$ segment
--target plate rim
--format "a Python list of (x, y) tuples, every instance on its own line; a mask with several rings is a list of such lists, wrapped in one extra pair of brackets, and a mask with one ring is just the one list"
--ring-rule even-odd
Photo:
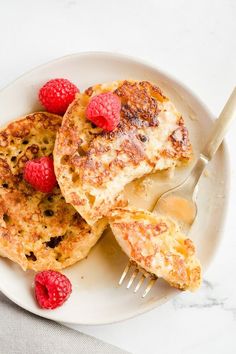
[[(0, 94), (6, 90), (18, 81), (38, 70), (58, 62), (73, 58), (85, 56), (104, 56), (131, 61), (137, 64), (145, 66), (164, 75), (173, 82), (174, 82), (181, 87), (194, 98), (207, 113), (211, 121), (214, 122), (214, 116), (208, 107), (195, 92), (173, 75), (154, 64), (150, 61), (143, 59), (138, 56), (133, 56), (114, 51), (82, 51), (80, 52), (76, 52), (55, 58), (37, 66), (32, 68), (20, 75), (15, 79), (0, 89)], [(172, 299), (181, 292), (177, 289), (172, 288), (172, 293), (166, 297), (164, 297), (153, 303), (151, 303), (149, 307), (145, 309), (141, 309), (132, 315), (124, 316), (115, 320), (109, 320), (101, 322), (92, 321), (86, 322), (80, 322), (72, 320), (68, 320), (64, 322), (58, 319), (58, 316), (54, 315), (53, 311), (42, 313), (40, 308), (31, 309), (33, 308), (24, 304), (22, 305), (20, 301), (7, 291), (3, 290), (1, 282), (0, 283), (0, 291), (10, 300), (20, 307), (38, 316), (52, 320), (53, 320), (62, 324), (85, 325), (85, 326), (113, 324), (127, 320), (148, 312)], [(219, 227), (219, 236), (214, 249), (208, 262), (204, 269), (204, 275), (213, 262), (218, 252), (221, 243), (223, 239), (226, 220), (229, 204), (229, 196), (231, 180), (230, 175), (230, 162), (228, 146), (224, 139), (222, 146), (222, 151), (223, 151), (226, 168), (225, 181), (225, 194), (224, 207), (222, 213), (222, 221)]]

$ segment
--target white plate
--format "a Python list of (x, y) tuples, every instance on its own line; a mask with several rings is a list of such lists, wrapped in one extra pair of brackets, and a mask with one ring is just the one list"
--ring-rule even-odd
[[(63, 322), (81, 324), (105, 324), (127, 319), (150, 310), (177, 295), (178, 291), (170, 287), (164, 281), (159, 281), (145, 299), (141, 299), (140, 294), (135, 294), (124, 287), (118, 287), (117, 282), (128, 258), (121, 251), (110, 233), (106, 234), (94, 248), (87, 259), (69, 268), (64, 273), (71, 279), (73, 286), (73, 291), (72, 295), (65, 305), (58, 309), (51, 311), (39, 309), (34, 299), (32, 287), (34, 272), (24, 272), (15, 264), (5, 259), (0, 259), (0, 290), (20, 306), (34, 313), (47, 318)], [(41, 108), (37, 99), (38, 89), (49, 79), (59, 77), (69, 78), (82, 90), (95, 83), (124, 79), (136, 79), (149, 80), (158, 84), (168, 96), (170, 96), (185, 119), (188, 126), (196, 155), (206, 139), (212, 124), (212, 116), (206, 108), (192, 92), (167, 74), (154, 67), (131, 58), (116, 54), (91, 52), (72, 55), (64, 57), (37, 68), (22, 76), (0, 92), (0, 113), (1, 125), (5, 125), (10, 120)], [(197, 245), (198, 255), (205, 270), (211, 261), (221, 237), (228, 195), (228, 183), (229, 169), (227, 152), (223, 144), (216, 155), (208, 170), (208, 175), (201, 178), (198, 201), (199, 211), (198, 219), (193, 228), (191, 235)], [(189, 172), (190, 167), (179, 170), (170, 184), (164, 174), (152, 178), (150, 188), (154, 190), (149, 195), (154, 195), (169, 186), (175, 184)], [(144, 208), (151, 202), (143, 197), (141, 189), (135, 189), (132, 185), (127, 192), (135, 204), (138, 200)]]

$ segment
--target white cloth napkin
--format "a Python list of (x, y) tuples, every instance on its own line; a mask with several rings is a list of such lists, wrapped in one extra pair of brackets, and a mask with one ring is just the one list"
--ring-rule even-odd
[(0, 354), (76, 354), (83, 353), (122, 354), (126, 354), (127, 352), (111, 345), (103, 342), (95, 338), (81, 333), (63, 326), (55, 322), (38, 317), (22, 309), (10, 301), (0, 292)]

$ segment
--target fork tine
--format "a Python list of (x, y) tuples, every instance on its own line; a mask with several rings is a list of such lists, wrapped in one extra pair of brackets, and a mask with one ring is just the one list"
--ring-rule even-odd
[(119, 285), (122, 285), (123, 282), (132, 265), (130, 261), (129, 261), (127, 265), (126, 266), (126, 267), (123, 272), (119, 281)]
[(145, 275), (143, 273), (139, 281), (134, 290), (134, 294), (135, 293), (138, 291), (142, 284), (145, 279)]
[(156, 281), (158, 279), (151, 279), (148, 284), (142, 296), (143, 299), (149, 292)]
[(129, 289), (137, 275), (138, 275), (139, 271), (136, 267), (128, 283), (127, 288), (128, 289)]

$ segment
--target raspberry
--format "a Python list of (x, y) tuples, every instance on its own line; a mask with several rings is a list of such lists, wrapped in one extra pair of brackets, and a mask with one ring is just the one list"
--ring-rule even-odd
[(35, 188), (35, 189), (44, 193), (50, 193), (56, 185), (57, 183), (56, 177), (54, 171), (53, 161), (52, 158), (48, 157), (45, 156), (38, 159), (30, 160), (26, 162), (24, 170), (24, 179)]
[(48, 271), (43, 271), (35, 275), (35, 295), (37, 300), (40, 307), (46, 309), (54, 309), (62, 305), (69, 297), (72, 291), (72, 286), (70, 280), (64, 275), (58, 272), (51, 270), (46, 270)]
[(111, 131), (115, 129), (119, 123), (120, 119), (120, 115), (121, 105), (120, 99), (114, 93), (109, 92), (107, 93), (103, 93), (93, 97), (92, 98), (89, 103), (86, 110), (86, 116), (88, 120), (89, 120), (99, 127), (107, 131)]
[(80, 90), (72, 83), (66, 79), (52, 79), (45, 84), (39, 91), (39, 99), (43, 105), (49, 112), (59, 114), (64, 114), (67, 109), (69, 105), (74, 99), (76, 94)]

